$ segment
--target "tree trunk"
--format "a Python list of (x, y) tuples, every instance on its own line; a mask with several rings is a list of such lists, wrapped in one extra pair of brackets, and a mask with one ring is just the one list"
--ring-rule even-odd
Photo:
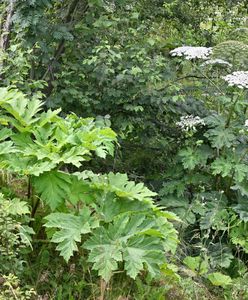
[(16, 0), (9, 0), (9, 3), (6, 10), (6, 17), (4, 22), (3, 23), (2, 27), (2, 31), (0, 39), (0, 51), (5, 52), (9, 45), (10, 35), (12, 23), (12, 17), (14, 12), (14, 8)]

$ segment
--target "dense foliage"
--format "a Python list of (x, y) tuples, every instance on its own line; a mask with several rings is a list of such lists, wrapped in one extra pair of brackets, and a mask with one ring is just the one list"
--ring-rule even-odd
[(248, 299), (248, 203), (248, 155), (247, 151), (248, 133), (247, 98), (248, 80), (247, 60), (248, 56), (247, 1), (211, 0), (153, 0), (112, 0), (29, 0), (25, 1), (3, 0), (0, 4), (0, 157), (1, 179), (0, 212), (0, 299), (215, 299)]

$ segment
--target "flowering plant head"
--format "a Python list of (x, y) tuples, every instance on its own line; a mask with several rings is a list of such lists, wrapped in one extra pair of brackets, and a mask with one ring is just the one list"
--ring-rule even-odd
[(196, 130), (196, 126), (205, 125), (204, 120), (198, 116), (189, 115), (187, 116), (182, 116), (180, 117), (180, 121), (175, 124), (180, 127), (183, 131), (187, 131), (191, 130), (195, 131)]
[(208, 57), (212, 52), (212, 48), (204, 47), (185, 46), (180, 47), (173, 49), (175, 50), (170, 51), (171, 56), (180, 56), (178, 57), (184, 56), (186, 60), (197, 59), (207, 59)]
[(224, 60), (220, 59), (211, 59), (207, 60), (203, 63), (200, 65), (204, 67), (205, 66), (213, 66), (228, 67), (233, 67), (231, 66), (233, 65), (228, 62)]
[(237, 87), (242, 89), (244, 88), (248, 88), (248, 71), (237, 71), (223, 77), (223, 79), (227, 82), (229, 86), (237, 86)]

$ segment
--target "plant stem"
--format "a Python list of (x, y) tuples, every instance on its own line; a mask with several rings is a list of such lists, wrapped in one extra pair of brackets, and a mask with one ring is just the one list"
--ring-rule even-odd
[(99, 300), (104, 300), (105, 293), (107, 285), (107, 283), (102, 279), (100, 279), (100, 295)]
[(28, 199), (30, 199), (32, 191), (31, 178), (30, 174), (28, 177), (28, 188), (27, 195)]
[(38, 198), (36, 202), (33, 206), (31, 214), (31, 218), (33, 218), (34, 217), (37, 210), (39, 206), (40, 200), (40, 198)]
[(237, 97), (233, 104), (233, 105), (230, 110), (229, 113), (228, 118), (226, 123), (225, 128), (228, 128), (230, 124), (231, 119), (235, 108), (235, 106), (238, 101), (238, 97)]

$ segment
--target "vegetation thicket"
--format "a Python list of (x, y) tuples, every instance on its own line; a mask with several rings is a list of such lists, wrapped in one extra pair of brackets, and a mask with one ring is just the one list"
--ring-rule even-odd
[(248, 300), (248, 115), (247, 111), (248, 69), (248, 5), (247, 1), (211, 0), (136, 0), (25, 0), (1, 0), (0, 5), (0, 213), (0, 299), (116, 300), (199, 299)]

